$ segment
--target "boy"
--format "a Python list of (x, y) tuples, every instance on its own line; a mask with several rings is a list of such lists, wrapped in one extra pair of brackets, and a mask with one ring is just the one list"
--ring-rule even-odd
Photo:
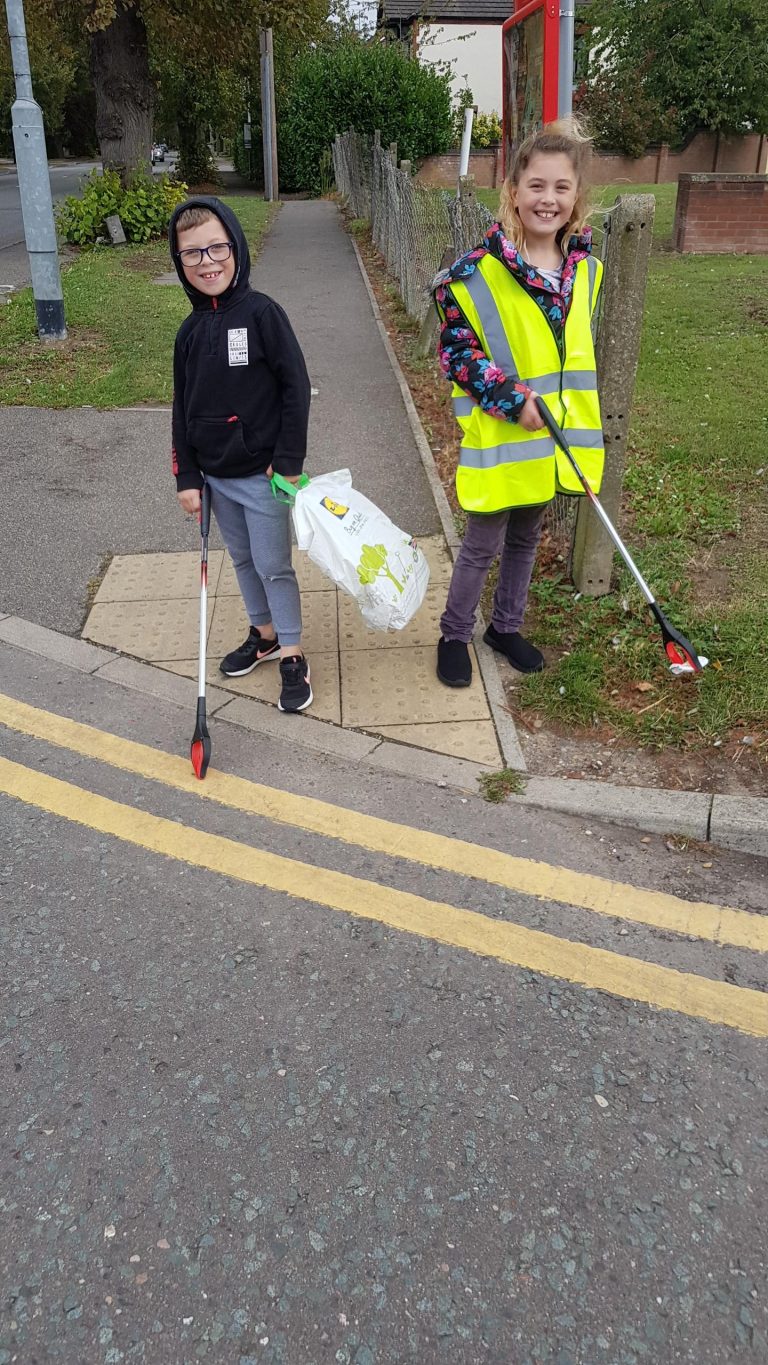
[(301, 646), (301, 612), (299, 591), (291, 559), (290, 507), (273, 496), (270, 481), (274, 471), (296, 483), (305, 460), (311, 387), (303, 355), (286, 315), (274, 301), (251, 288), (249, 249), (237, 217), (219, 199), (200, 196), (177, 207), (169, 225), (169, 240), (175, 267), (194, 309), (177, 333), (174, 352), (173, 465), (179, 502), (186, 514), (197, 514), (204, 480), (209, 483), (214, 514), (231, 557), (251, 626), (248, 638), (221, 661), (221, 672), (230, 677), (245, 676), (263, 662), (280, 657), (280, 710), (303, 712), (313, 701), (309, 666)]

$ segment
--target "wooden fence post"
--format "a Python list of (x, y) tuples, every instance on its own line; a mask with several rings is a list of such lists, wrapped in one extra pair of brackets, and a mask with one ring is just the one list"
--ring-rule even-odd
[[(466, 245), (464, 226), (469, 214), (475, 209), (475, 181), (473, 175), (467, 175), (459, 180), (458, 211), (456, 220), (459, 225), (454, 241), (447, 244), (440, 265), (440, 270), (447, 269), (461, 254), (478, 244), (474, 241)], [(415, 344), (415, 353), (423, 357), (436, 351), (439, 329), (439, 322), (433, 305), (430, 303)]]
[[(612, 521), (617, 524), (620, 510), (631, 404), (638, 362), (649, 259), (652, 240), (655, 203), (654, 195), (628, 195), (619, 197), (609, 214), (603, 258), (604, 270), (596, 350), (596, 356), (605, 449), (605, 468), (601, 493), (601, 501)], [(577, 589), (586, 596), (602, 596), (610, 591), (614, 549), (611, 540), (584, 498), (579, 505), (571, 554), (571, 571)]]
[(372, 239), (374, 244), (378, 246), (377, 234), (378, 230), (379, 198), (379, 186), (378, 182), (379, 172), (379, 158), (381, 142), (380, 130), (376, 129), (374, 132), (371, 150), (371, 208), (370, 215)]
[(400, 211), (399, 256), (399, 269), (400, 291), (406, 311), (410, 312), (410, 255), (415, 245), (408, 230), (413, 216), (411, 172), (411, 161), (403, 158), (399, 164), (398, 186)]

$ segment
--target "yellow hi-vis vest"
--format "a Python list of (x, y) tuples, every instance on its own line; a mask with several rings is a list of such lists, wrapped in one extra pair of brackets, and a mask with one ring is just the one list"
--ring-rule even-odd
[[(591, 323), (602, 276), (602, 263), (590, 255), (576, 265), (572, 299), (564, 329), (564, 360), (560, 354), (552, 327), (540, 306), (499, 260), (487, 253), (467, 279), (449, 281), (451, 293), (481, 343), (484, 353), (509, 378), (522, 380), (543, 398), (566, 435), (576, 458), (595, 493), (599, 491), (603, 471), (604, 453)], [(488, 415), (460, 386), (453, 384), (453, 409), (463, 433), (456, 482), (459, 504), (470, 513), (491, 513), (512, 507), (547, 503), (556, 493), (583, 494), (583, 489), (565, 456), (546, 429), (530, 433), (518, 424)]]

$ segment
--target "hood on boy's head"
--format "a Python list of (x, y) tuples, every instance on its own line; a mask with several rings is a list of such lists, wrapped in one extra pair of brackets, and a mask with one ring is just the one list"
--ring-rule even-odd
[(251, 267), (248, 245), (239, 220), (229, 207), (216, 197), (210, 196), (192, 197), (176, 207), (171, 218), (168, 231), (168, 237), (173, 262), (180, 280), (192, 304), (211, 308), (211, 299), (189, 283), (177, 255), (177, 243), (176, 226), (179, 216), (186, 210), (192, 208), (204, 209), (217, 217), (224, 225), (228, 239), (234, 242), (235, 272), (231, 285), (218, 299), (222, 301), (228, 300), (236, 292), (248, 287)]

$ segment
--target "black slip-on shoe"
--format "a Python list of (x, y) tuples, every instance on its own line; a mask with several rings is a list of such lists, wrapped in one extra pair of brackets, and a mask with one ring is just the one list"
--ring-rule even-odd
[(457, 640), (448, 640), (441, 638), (438, 643), (437, 654), (437, 675), (440, 681), (447, 686), (457, 688), (470, 686), (472, 678), (472, 664), (468, 646), (465, 642)]
[(542, 653), (518, 632), (499, 632), (491, 624), (483, 636), (485, 642), (492, 648), (505, 656), (513, 667), (522, 673), (535, 673), (543, 670), (545, 665)]

